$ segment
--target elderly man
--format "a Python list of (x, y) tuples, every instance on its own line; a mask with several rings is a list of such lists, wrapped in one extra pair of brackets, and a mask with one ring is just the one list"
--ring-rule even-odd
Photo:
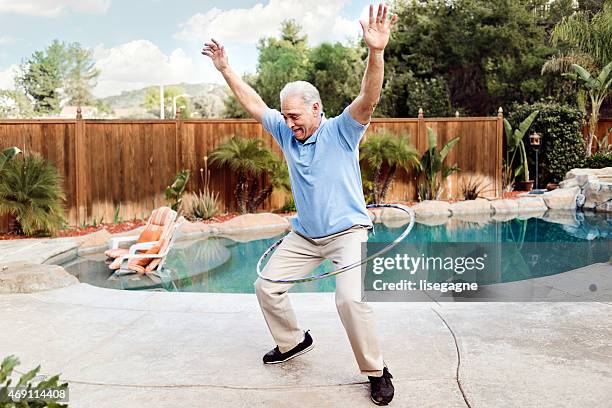
[[(292, 230), (273, 254), (263, 272), (264, 276), (276, 279), (288, 279), (306, 276), (325, 259), (329, 259), (339, 268), (361, 260), (361, 243), (367, 241), (367, 234), (372, 224), (366, 209), (358, 160), (358, 147), (368, 125), (382, 90), (384, 67), (383, 53), (397, 15), (387, 18), (387, 6), (379, 5), (376, 16), (372, 5), (369, 11), (369, 21), (360, 21), (365, 42), (370, 50), (359, 96), (338, 116), (326, 120), (319, 92), (311, 83), (300, 81), (288, 83), (280, 92), (281, 112), (270, 109), (258, 94), (231, 69), (223, 46), (216, 39), (206, 43), (201, 53), (211, 58), (244, 109), (265, 127), (280, 146), (288, 163), (293, 195), (298, 210)], [(361, 297), (361, 273), (358, 267), (336, 276), (336, 305), (361, 373), (368, 376), (371, 386), (371, 400), (378, 405), (387, 405), (394, 396), (392, 377), (383, 360), (377, 337), (373, 310)], [(287, 293), (292, 284), (276, 284), (258, 278), (255, 284), (256, 294), (266, 322), (277, 346), (262, 358), (265, 364), (281, 363), (313, 349), (313, 341), (309, 331), (304, 332), (299, 326)]]

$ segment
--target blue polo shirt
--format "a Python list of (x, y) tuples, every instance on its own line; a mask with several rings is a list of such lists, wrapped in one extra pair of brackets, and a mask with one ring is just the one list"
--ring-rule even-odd
[(373, 226), (367, 211), (363, 194), (359, 160), (358, 144), (368, 126), (360, 124), (351, 116), (348, 107), (339, 116), (327, 119), (322, 115), (321, 126), (304, 142), (298, 141), (278, 110), (268, 109), (264, 114), (262, 120), (263, 126), (274, 138), (281, 148), (288, 165), (293, 195), (297, 210), (297, 217), (292, 220), (293, 228), (296, 232), (311, 238), (317, 238), (333, 234), (347, 229), (355, 225)]

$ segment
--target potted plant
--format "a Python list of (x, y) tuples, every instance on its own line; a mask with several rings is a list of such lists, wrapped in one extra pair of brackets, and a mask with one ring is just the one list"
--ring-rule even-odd
[[(517, 191), (529, 191), (533, 189), (534, 180), (529, 180), (529, 172), (526, 151), (523, 139), (539, 112), (534, 110), (526, 119), (522, 121), (517, 129), (513, 129), (508, 120), (504, 117), (504, 125), (506, 137), (506, 156), (503, 166), (503, 174), (505, 189), (507, 191), (512, 191), (513, 186)], [(514, 162), (518, 154), (520, 162), (519, 167), (514, 167)], [(516, 177), (523, 175), (523, 180), (515, 181)]]

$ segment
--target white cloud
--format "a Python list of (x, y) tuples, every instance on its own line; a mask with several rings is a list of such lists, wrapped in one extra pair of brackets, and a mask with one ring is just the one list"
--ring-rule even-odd
[(302, 26), (303, 32), (308, 35), (310, 44), (316, 44), (326, 41), (344, 41), (348, 38), (357, 38), (362, 31), (357, 20), (351, 21), (339, 15), (344, 6), (351, 2), (347, 0), (315, 0), (311, 1), (293, 0), (271, 0), (265, 5), (259, 3), (250, 8), (239, 8), (227, 10), (221, 10), (215, 7), (204, 13), (198, 13), (189, 18), (186, 22), (180, 24), (180, 31), (173, 36), (181, 40), (203, 42), (213, 37), (225, 43), (229, 42), (255, 44), (262, 37), (268, 37), (278, 35), (281, 22), (286, 19), (294, 19)]
[(14, 89), (14, 80), (18, 66), (14, 64), (5, 70), (0, 72), (0, 89), (10, 90)]
[(57, 17), (64, 9), (71, 9), (77, 12), (83, 12), (93, 14), (103, 14), (108, 10), (111, 4), (111, 0), (0, 0), (0, 13), (11, 13), (22, 14), (46, 17)]
[(184, 82), (191, 83), (220, 81), (220, 76), (208, 62), (203, 58), (194, 61), (184, 50), (179, 48), (166, 55), (154, 44), (147, 40), (137, 40), (111, 48), (106, 48), (102, 43), (94, 48), (94, 57), (97, 66), (101, 71), (97, 86), (94, 90), (94, 95), (101, 97), (118, 94), (122, 91), (133, 90), (152, 85), (169, 84)]
[(15, 38), (8, 36), (0, 36), (0, 45), (10, 44), (15, 42), (16, 40)]

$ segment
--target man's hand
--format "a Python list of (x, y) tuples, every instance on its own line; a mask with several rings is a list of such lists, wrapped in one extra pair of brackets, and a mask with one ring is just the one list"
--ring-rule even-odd
[(363, 30), (364, 40), (369, 49), (373, 51), (383, 51), (389, 40), (391, 28), (397, 20), (397, 15), (393, 15), (390, 20), (387, 20), (387, 15), (388, 7), (380, 3), (376, 17), (374, 19), (374, 10), (373, 5), (370, 5), (369, 12), (369, 20), (367, 23), (362, 20), (359, 21)]
[(211, 39), (212, 42), (206, 42), (204, 47), (201, 53), (211, 58), (216, 69), (221, 71), (229, 66), (228, 59), (223, 46), (219, 42), (214, 39)]

